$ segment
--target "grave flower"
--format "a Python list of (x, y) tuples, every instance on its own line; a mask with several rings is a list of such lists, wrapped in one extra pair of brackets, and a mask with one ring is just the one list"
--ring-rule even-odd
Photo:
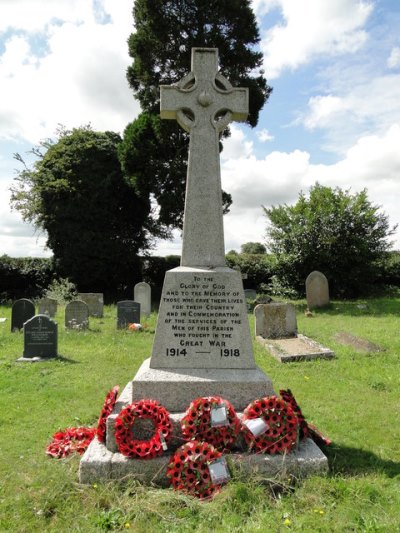
[(229, 477), (228, 471), (223, 481), (213, 482), (211, 478), (210, 466), (223, 457), (222, 453), (209, 443), (193, 440), (182, 445), (175, 453), (168, 465), (167, 470), (167, 477), (170, 478), (172, 485), (175, 490), (180, 490), (201, 499), (207, 499), (213, 496), (219, 491), (221, 486)]
[(248, 405), (244, 411), (242, 421), (243, 435), (250, 449), (252, 449), (257, 453), (264, 453), (273, 454), (290, 452), (297, 445), (299, 427), (298, 420), (291, 407), (281, 399), (275, 396), (271, 396), (255, 400)]
[[(148, 400), (141, 400), (128, 405), (123, 409), (118, 416), (115, 423), (115, 438), (118, 449), (124, 456), (148, 459), (161, 455), (167, 449), (167, 445), (172, 435), (172, 425), (168, 411), (155, 400), (150, 399)], [(153, 421), (154, 427), (153, 436), (148, 440), (134, 439), (134, 426), (135, 420), (146, 419)]]
[(84, 453), (96, 434), (96, 428), (76, 427), (67, 428), (63, 431), (56, 432), (53, 436), (51, 441), (46, 450), (46, 454), (52, 457), (59, 458), (66, 457), (75, 452), (81, 455)]
[(116, 385), (110, 390), (105, 399), (100, 415), (98, 422), (97, 431), (97, 437), (100, 442), (105, 442), (106, 428), (106, 421), (108, 417), (112, 412), (114, 408), (118, 396), (119, 390), (119, 385)]
[(230, 402), (218, 396), (213, 396), (209, 397), (200, 397), (191, 402), (181, 421), (181, 429), (184, 440), (194, 440), (205, 441), (211, 444), (220, 451), (224, 451), (231, 448), (237, 438), (240, 428), (240, 422), (233, 407)]

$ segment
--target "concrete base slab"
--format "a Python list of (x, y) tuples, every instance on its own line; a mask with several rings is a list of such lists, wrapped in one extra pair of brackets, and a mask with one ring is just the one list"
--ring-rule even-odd
[(132, 386), (132, 395), (131, 402), (146, 398), (152, 398), (160, 402), (170, 412), (184, 412), (194, 398), (206, 396), (219, 395), (231, 402), (237, 412), (244, 409), (255, 398), (275, 395), (271, 379), (260, 368), (250, 369), (179, 369), (175, 370), (150, 368), (150, 359), (146, 359), (133, 379)]
[[(146, 460), (128, 458), (119, 453), (112, 453), (95, 438), (87, 449), (80, 462), (79, 475), (80, 483), (91, 484), (111, 480), (134, 479), (139, 480), (145, 484), (152, 484), (162, 487), (168, 486), (169, 482), (166, 476), (166, 469), (172, 453), (166, 454), (157, 458)], [(237, 471), (248, 476), (258, 475), (269, 482), (292, 477), (301, 479), (311, 475), (324, 474), (328, 472), (328, 463), (327, 458), (314, 442), (310, 439), (306, 439), (299, 444), (298, 450), (285, 455), (269, 455), (245, 453), (236, 453), (226, 454), (232, 476)]]
[(334, 352), (311, 339), (303, 335), (299, 334), (295, 337), (282, 339), (267, 339), (260, 336), (255, 337), (258, 343), (262, 344), (279, 362), (291, 362), (305, 360), (311, 360), (319, 358), (328, 359), (334, 358), (335, 356)]
[(46, 361), (50, 361), (48, 360), (53, 359), (56, 357), (41, 357), (37, 356), (33, 357), (26, 357), (22, 356), (15, 361), (17, 362), (25, 362), (32, 363)]

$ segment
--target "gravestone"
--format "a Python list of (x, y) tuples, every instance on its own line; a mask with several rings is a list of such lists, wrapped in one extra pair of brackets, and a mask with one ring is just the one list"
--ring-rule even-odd
[(52, 298), (47, 298), (47, 297), (39, 300), (38, 305), (38, 314), (44, 314), (50, 316), (48, 317), (53, 317), (56, 315), (57, 309), (57, 300)]
[(78, 293), (78, 298), (87, 304), (89, 311), (89, 315), (94, 317), (101, 318), (103, 317), (104, 301), (103, 293)]
[(35, 315), (35, 307), (32, 301), (28, 299), (23, 298), (18, 300), (14, 302), (12, 306), (11, 317), (11, 331), (22, 330), (24, 323)]
[(306, 279), (306, 294), (307, 304), (309, 309), (327, 306), (330, 302), (329, 293), (329, 288), (328, 281), (325, 275), (318, 271), (312, 271)]
[(254, 310), (255, 320), (255, 335), (270, 339), (286, 338), (295, 337), (297, 334), (297, 324), (295, 308), (292, 304), (273, 302), (275, 303), (263, 304), (257, 305)]
[(57, 357), (58, 335), (58, 329), (57, 324), (46, 315), (42, 314), (39, 314), (25, 322), (23, 329), (24, 329), (24, 347), (23, 358), (27, 359), (32, 358), (46, 358)]
[[(219, 157), (219, 138), (221, 133), (232, 120), (245, 120), (248, 112), (248, 89), (235, 89), (218, 71), (218, 51), (210, 48), (193, 48), (192, 53), (192, 68), (190, 73), (174, 86), (161, 86), (160, 97), (161, 118), (176, 120), (190, 135), (181, 262), (180, 266), (166, 272), (162, 292), (151, 358), (144, 361), (133, 379), (122, 392), (111, 415), (107, 419), (106, 447), (94, 439), (82, 459), (80, 465), (80, 482), (90, 483), (109, 478), (121, 478), (132, 474), (147, 482), (166, 483), (165, 469), (170, 457), (164, 456), (146, 461), (130, 460), (117, 453), (113, 427), (118, 413), (124, 405), (145, 398), (157, 400), (170, 412), (175, 428), (179, 428), (180, 420), (191, 401), (200, 396), (219, 395), (231, 402), (238, 413), (253, 400), (274, 394), (271, 380), (255, 363), (241, 273), (227, 267), (225, 261)], [(256, 468), (270, 475), (282, 471), (282, 460), (288, 473), (289, 461), (293, 472), (300, 476), (305, 464), (313, 471), (327, 470), (327, 459), (311, 441), (307, 440), (300, 448), (298, 455), (290, 454), (293, 459), (259, 456), (255, 454), (232, 454), (233, 461), (245, 466), (249, 473)], [(170, 452), (181, 444), (181, 439), (175, 438), (174, 448), (169, 444)]]
[(252, 289), (245, 289), (244, 292), (246, 300), (255, 300), (257, 296), (257, 294), (256, 290)]
[(89, 310), (88, 305), (84, 302), (80, 300), (75, 300), (68, 303), (65, 308), (65, 327), (68, 329), (87, 329), (89, 326)]
[(142, 316), (147, 316), (151, 314), (151, 287), (148, 283), (144, 282), (140, 282), (135, 285), (134, 290), (134, 300), (140, 304), (140, 310)]
[(126, 300), (117, 302), (117, 328), (120, 329), (126, 328), (129, 324), (136, 323), (140, 323), (140, 314), (141, 304), (132, 300)]

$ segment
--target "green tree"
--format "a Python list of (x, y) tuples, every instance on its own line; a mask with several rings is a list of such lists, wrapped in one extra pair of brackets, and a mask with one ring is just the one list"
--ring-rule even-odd
[(266, 252), (266, 248), (264, 244), (257, 242), (249, 242), (241, 245), (241, 253), (248, 254), (265, 254)]
[[(253, 127), (257, 124), (259, 113), (271, 92), (262, 70), (262, 53), (254, 50), (260, 39), (255, 17), (248, 0), (136, 0), (134, 6), (135, 32), (129, 38), (129, 52), (133, 62), (127, 73), (128, 81), (141, 105), (143, 113), (126, 128), (120, 151), (120, 156), (123, 167), (137, 189), (152, 192), (160, 207), (158, 218), (159, 224), (181, 228), (184, 200), (189, 135), (173, 121), (161, 121), (159, 117), (159, 85), (164, 84), (169, 85), (177, 82), (189, 72), (192, 47), (215, 47), (219, 49), (220, 71), (234, 86), (249, 87), (250, 110), (247, 122)], [(223, 199), (225, 213), (230, 208), (231, 196), (224, 192)]]
[[(57, 142), (45, 141), (35, 152), (38, 158), (31, 168), (26, 166), (18, 175), (11, 190), (11, 205), (21, 213), (24, 220), (34, 223), (36, 227), (47, 232), (47, 245), (53, 252), (59, 276), (71, 278), (80, 291), (98, 291), (111, 295), (117, 291), (133, 285), (135, 281), (135, 272), (140, 276), (138, 271), (137, 254), (148, 246), (148, 230), (152, 231), (149, 196), (145, 194), (138, 195), (125, 178), (120, 165), (117, 152), (121, 137), (113, 132), (95, 132), (89, 126), (60, 132)], [(18, 154), (16, 159), (23, 160)]]
[(264, 211), (269, 223), (267, 230), (267, 239), (268, 249), (277, 257), (277, 271), (280, 281), (304, 294), (304, 283), (307, 276), (312, 270), (319, 270), (327, 276), (331, 294), (347, 297), (353, 297), (368, 291), (379, 276), (378, 269), (391, 246), (388, 238), (397, 228), (390, 229), (388, 217), (369, 201), (366, 189), (358, 193), (352, 193), (348, 190), (323, 186), (318, 183), (310, 189), (308, 198), (301, 192), (296, 204), (292, 206), (284, 205), (274, 206), (268, 209), (264, 207)]

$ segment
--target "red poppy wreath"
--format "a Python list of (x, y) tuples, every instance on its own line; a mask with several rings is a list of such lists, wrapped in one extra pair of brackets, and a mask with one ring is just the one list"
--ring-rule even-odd
[(298, 420), (291, 407), (281, 399), (275, 396), (258, 399), (252, 402), (245, 409), (243, 415), (242, 422), (244, 437), (250, 449), (254, 449), (258, 453), (265, 453), (272, 454), (290, 452), (295, 446), (297, 442), (299, 425)]
[(105, 399), (100, 415), (98, 422), (97, 431), (97, 437), (100, 442), (105, 442), (106, 430), (106, 421), (108, 417), (112, 412), (114, 408), (118, 396), (119, 390), (119, 385), (116, 385), (110, 390)]
[(77, 427), (79, 428), (71, 427), (73, 428), (67, 428), (63, 431), (56, 432), (53, 436), (52, 440), (46, 449), (46, 454), (56, 458), (61, 458), (69, 456), (71, 453), (75, 452), (81, 455), (84, 453), (96, 434), (96, 428)]
[(194, 440), (205, 441), (211, 444), (219, 450), (224, 451), (232, 447), (238, 436), (240, 429), (240, 421), (233, 407), (230, 402), (218, 396), (212, 396), (208, 397), (200, 397), (191, 402), (181, 421), (181, 429), (184, 440)]
[(167, 477), (170, 478), (173, 488), (187, 493), (202, 499), (208, 499), (215, 495), (220, 489), (220, 484), (212, 483), (209, 465), (222, 457), (222, 453), (215, 449), (211, 444), (194, 440), (186, 443), (179, 448), (175, 453), (167, 467)]
[[(118, 449), (124, 456), (148, 459), (161, 455), (166, 448), (172, 434), (172, 425), (168, 411), (155, 400), (149, 399), (135, 402), (125, 407), (118, 416), (115, 423), (115, 438)], [(133, 438), (135, 421), (140, 419), (148, 419), (152, 421), (154, 425), (154, 432), (152, 437), (148, 440), (141, 440)]]

